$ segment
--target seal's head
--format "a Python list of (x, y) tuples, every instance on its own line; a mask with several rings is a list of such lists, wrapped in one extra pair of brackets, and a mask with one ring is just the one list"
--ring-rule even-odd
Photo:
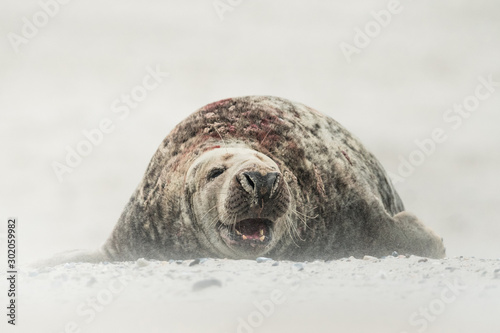
[(192, 193), (188, 197), (192, 200), (185, 205), (190, 212), (192, 222), (199, 226), (204, 235), (205, 245), (218, 254), (231, 258), (254, 258), (259, 255), (263, 255), (273, 249), (283, 236), (292, 226), (289, 212), (293, 202), (287, 182), (276, 162), (264, 154), (246, 147), (222, 147), (209, 150), (200, 155), (192, 164), (187, 173), (185, 186)]

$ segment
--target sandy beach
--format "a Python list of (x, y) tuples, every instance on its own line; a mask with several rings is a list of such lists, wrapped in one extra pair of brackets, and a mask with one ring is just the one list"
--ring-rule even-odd
[(389, 257), (381, 259), (370, 257), (362, 259), (349, 258), (326, 262), (322, 261), (304, 262), (277, 261), (267, 258), (248, 260), (203, 259), (180, 261), (151, 261), (140, 259), (134, 262), (91, 264), (67, 264), (48, 269), (30, 270), (21, 275), (22, 293), (19, 330), (23, 332), (108, 332), (118, 328), (122, 331), (167, 332), (302, 332), (310, 330), (317, 332), (499, 332), (498, 316), (500, 293), (500, 260), (461, 258), (435, 260), (412, 256)]

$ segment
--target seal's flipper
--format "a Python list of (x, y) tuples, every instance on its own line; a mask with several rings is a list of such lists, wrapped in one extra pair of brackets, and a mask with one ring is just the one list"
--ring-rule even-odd
[(445, 248), (441, 238), (430, 229), (423, 224), (415, 215), (406, 211), (402, 211), (392, 218), (396, 221), (395, 226), (396, 235), (402, 234), (405, 242), (402, 246), (402, 250), (398, 251), (402, 254), (406, 254), (405, 251), (409, 254), (413, 254), (426, 257), (435, 258), (444, 258), (445, 254)]
[(366, 250), (366, 254), (378, 257), (389, 255), (394, 251), (404, 255), (414, 255), (433, 258), (443, 258), (445, 255), (445, 249), (441, 238), (428, 227), (423, 224), (415, 215), (407, 211), (400, 212), (393, 216), (386, 211), (380, 200), (373, 200), (368, 206), (370, 207), (365, 230), (371, 230), (370, 235), (366, 235), (368, 239), (372, 239), (369, 246)]

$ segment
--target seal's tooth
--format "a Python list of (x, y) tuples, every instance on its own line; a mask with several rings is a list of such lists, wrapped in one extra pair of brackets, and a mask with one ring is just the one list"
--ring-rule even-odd
[(264, 240), (266, 236), (262, 236), (258, 239), (260, 239), (260, 241), (264, 241)]
[(264, 234), (264, 230), (262, 229), (260, 229), (260, 235), (262, 236)]
[(239, 231), (235, 229), (235, 232), (239, 235), (241, 235), (241, 231), (240, 233)]
[(244, 235), (242, 235), (242, 239), (246, 240), (248, 238)]

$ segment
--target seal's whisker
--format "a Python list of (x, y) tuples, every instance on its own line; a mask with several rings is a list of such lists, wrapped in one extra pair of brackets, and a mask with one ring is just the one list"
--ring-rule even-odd
[[(292, 211), (298, 215), (300, 215), (305, 218), (308, 219), (306, 218), (311, 219), (313, 219), (318, 217), (318, 214), (314, 215), (315, 216), (304, 214), (306, 213), (299, 212), (298, 210), (292, 209)], [(311, 210), (315, 211), (315, 208), (311, 208)]]
[[(297, 226), (295, 224), (293, 227), (293, 230), (297, 236), (301, 241), (305, 241), (305, 239), (302, 239), (301, 234), (300, 236), (300, 232)], [(304, 224), (307, 228), (307, 224), (306, 221), (304, 221)]]
[(219, 220), (217, 216), (216, 218), (212, 219), (208, 224), (208, 227), (212, 227), (216, 225), (217, 221)]
[[(295, 242), (293, 234), (291, 232), (292, 229), (294, 232), (298, 237), (298, 238), (302, 240), (296, 227), (291, 219), (291, 217), (289, 216), (285, 219), (285, 223), (290, 226), (287, 228), (288, 234), (289, 232), (290, 237), (295, 245), (298, 246)], [(287, 190), (290, 197), (293, 197), (291, 190), (286, 182), (284, 188)], [(290, 207), (292, 212), (297, 212), (296, 210)], [(297, 216), (299, 217), (298, 213)]]
[(298, 247), (300, 246), (295, 242), (295, 240), (294, 233), (300, 240), (304, 240), (300, 237), (300, 235), (298, 231), (294, 225), (293, 221), (288, 217), (287, 218), (285, 221), (287, 225), (288, 223), (287, 231), (293, 244)]
[(232, 225), (231, 223), (232, 231), (235, 232), (236, 228), (236, 221), (237, 217), (238, 216), (234, 215)]
[(217, 205), (216, 203), (213, 207), (208, 210), (207, 211), (201, 218), (200, 220), (202, 221), (209, 212), (213, 210), (213, 209), (217, 207)]
[(214, 124), (213, 126), (214, 130), (215, 130), (221, 139), (226, 150), (226, 153), (228, 153), (227, 146), (222, 136), (215, 126)]
[(209, 227), (212, 227), (216, 225), (219, 220), (220, 222), (220, 218), (219, 214), (216, 214), (216, 215), (208, 224)]
[(319, 215), (311, 216), (307, 215), (300, 212), (294, 209), (292, 209), (292, 211), (298, 218), (303, 224), (305, 228), (312, 230), (312, 227), (308, 225), (307, 221), (309, 220), (307, 219), (313, 219), (317, 217)]

